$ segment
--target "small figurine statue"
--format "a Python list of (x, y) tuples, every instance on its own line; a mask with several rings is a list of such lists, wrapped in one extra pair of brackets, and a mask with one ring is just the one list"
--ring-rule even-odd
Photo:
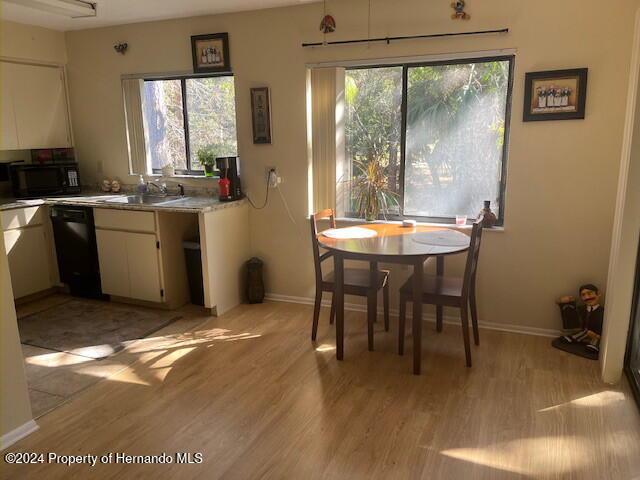
[(108, 179), (104, 179), (102, 182), (101, 186), (101, 190), (106, 193), (111, 191), (111, 181)]
[(119, 193), (121, 189), (121, 185), (119, 181), (115, 179), (111, 182), (111, 192), (115, 193)]
[(470, 15), (464, 11), (465, 5), (465, 0), (457, 0), (453, 2), (452, 1), (451, 6), (455, 11), (452, 15), (451, 18), (455, 20), (457, 19), (466, 20), (470, 19)]
[[(583, 304), (576, 307), (576, 299), (571, 296), (562, 296), (557, 302), (561, 309), (564, 329), (568, 331), (573, 330), (573, 333), (568, 333), (557, 339), (552, 344), (558, 348), (565, 349), (571, 353), (584, 354), (590, 358), (597, 359), (599, 352), (599, 347), (602, 331), (604, 312), (604, 307), (599, 303), (601, 295), (598, 288), (592, 284), (586, 284), (579, 287), (579, 295)], [(582, 353), (575, 348), (579, 346), (584, 346)], [(567, 347), (573, 348), (563, 348), (563, 345)]]
[(479, 212), (478, 219), (481, 215), (483, 218), (483, 228), (489, 228), (493, 227), (497, 223), (497, 219), (496, 215), (492, 211), (490, 207), (490, 201), (485, 199), (484, 204), (484, 208)]

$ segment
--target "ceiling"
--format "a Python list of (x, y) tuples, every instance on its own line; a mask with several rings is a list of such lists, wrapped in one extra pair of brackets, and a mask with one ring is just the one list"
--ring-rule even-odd
[(140, 22), (165, 19), (271, 8), (285, 6), (312, 3), (319, 0), (93, 0), (97, 5), (97, 17), (89, 18), (71, 18), (61, 15), (44, 12), (25, 6), (0, 0), (1, 19), (27, 24), (36, 25), (62, 31), (83, 29)]

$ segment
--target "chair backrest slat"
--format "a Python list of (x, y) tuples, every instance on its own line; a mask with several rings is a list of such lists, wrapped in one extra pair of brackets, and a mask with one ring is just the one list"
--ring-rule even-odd
[(336, 228), (335, 214), (333, 209), (326, 209), (310, 215), (311, 239), (312, 243), (314, 262), (316, 281), (318, 285), (322, 282), (322, 274), (320, 256), (320, 248), (317, 237), (319, 233), (318, 228), (318, 220), (329, 219), (330, 228)]
[(477, 271), (482, 236), (484, 219), (481, 215), (474, 223), (472, 229), (470, 241), (470, 246), (468, 251), (466, 265), (464, 275), (462, 296), (467, 299), (471, 288), (475, 288), (475, 279)]

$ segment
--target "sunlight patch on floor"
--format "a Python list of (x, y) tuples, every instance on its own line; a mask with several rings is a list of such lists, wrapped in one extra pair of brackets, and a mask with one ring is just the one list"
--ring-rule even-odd
[[(593, 445), (586, 439), (568, 435), (559, 437), (548, 436), (535, 438), (526, 438), (490, 445), (484, 448), (454, 448), (441, 451), (443, 455), (460, 460), (492, 468), (524, 475), (530, 475), (534, 476), (552, 474), (558, 475), (587, 467), (591, 462), (591, 458)], [(562, 463), (556, 461), (549, 455), (550, 451), (562, 451), (565, 459)], [(526, 455), (521, 454), (526, 451)]]
[(567, 402), (539, 410), (538, 412), (546, 412), (565, 407), (597, 407), (599, 408), (608, 406), (625, 400), (626, 398), (623, 392), (609, 390), (575, 399)]
[(150, 368), (155, 369), (159, 369), (168, 367), (172, 367), (179, 359), (192, 352), (196, 347), (180, 348), (160, 357), (160, 358), (149, 365)]
[(322, 352), (333, 351), (336, 349), (335, 345), (326, 344), (322, 344), (315, 348), (315, 350), (318, 352)]
[(130, 368), (125, 371), (119, 374), (110, 377), (106, 377), (105, 380), (112, 382), (124, 383), (141, 385), (146, 386), (151, 386), (150, 382), (142, 378), (133, 370)]
[(47, 367), (54, 367), (75, 365), (93, 361), (94, 359), (77, 355), (70, 354), (65, 352), (53, 352), (49, 353), (36, 355), (25, 357), (25, 362), (31, 365)]

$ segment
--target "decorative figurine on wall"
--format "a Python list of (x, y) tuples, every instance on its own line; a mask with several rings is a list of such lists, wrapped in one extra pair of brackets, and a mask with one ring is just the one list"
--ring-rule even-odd
[(336, 30), (336, 24), (335, 20), (332, 16), (327, 14), (327, 1), (325, 0), (323, 2), (323, 16), (322, 20), (320, 24), (320, 30), (323, 34), (332, 33)]
[(128, 48), (128, 43), (124, 42), (122, 42), (114, 45), (114, 50), (118, 53), (124, 55), (126, 52)]
[(455, 11), (452, 15), (451, 18), (455, 20), (459, 19), (466, 20), (470, 19), (470, 15), (464, 11), (465, 5), (465, 0), (457, 0), (453, 2), (452, 1), (451, 6)]
[(320, 31), (325, 34), (334, 32), (336, 28), (336, 23), (334, 18), (330, 15), (325, 15), (322, 20), (320, 26)]
[(566, 334), (554, 340), (552, 346), (571, 353), (591, 359), (597, 360), (599, 355), (599, 348), (602, 331), (604, 312), (604, 306), (600, 305), (600, 293), (598, 287), (592, 284), (584, 284), (579, 289), (579, 295), (583, 305), (577, 306), (575, 297), (571, 296), (560, 297), (557, 302), (561, 310), (563, 325)]

